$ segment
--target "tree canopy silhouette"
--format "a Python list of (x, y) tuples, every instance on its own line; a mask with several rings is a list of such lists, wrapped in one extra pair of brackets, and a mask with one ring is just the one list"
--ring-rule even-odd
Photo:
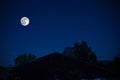
[(30, 62), (36, 59), (36, 56), (32, 54), (27, 54), (29, 55), (25, 54), (23, 54), (19, 55), (19, 56), (15, 58), (14, 64), (17, 65), (23, 64), (27, 62)]
[(97, 55), (96, 57), (95, 52), (90, 48), (92, 47), (89, 47), (86, 41), (82, 41), (82, 43), (81, 44), (77, 42), (78, 43), (74, 43), (73, 47), (66, 47), (63, 52), (63, 54), (69, 56), (73, 58), (87, 62), (96, 62), (97, 60)]

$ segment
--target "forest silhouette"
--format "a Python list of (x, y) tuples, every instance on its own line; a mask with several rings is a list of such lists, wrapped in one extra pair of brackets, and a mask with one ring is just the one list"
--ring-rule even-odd
[(27, 79), (32, 80), (36, 79), (38, 80), (42, 79), (43, 80), (57, 80), (55, 79), (62, 80), (73, 80), (88, 79), (93, 79), (97, 78), (106, 79), (119, 79), (120, 65), (120, 57), (116, 56), (113, 60), (109, 61), (99, 61), (95, 53), (90, 46), (89, 47), (86, 41), (82, 41), (81, 43), (77, 42), (71, 47), (65, 47), (62, 53), (56, 52), (52, 53), (49, 55), (44, 56), (37, 59), (35, 55), (31, 53), (29, 54), (21, 54), (16, 57), (14, 61), (15, 66), (6, 68), (2, 67), (0, 67), (0, 80), (29, 80)]

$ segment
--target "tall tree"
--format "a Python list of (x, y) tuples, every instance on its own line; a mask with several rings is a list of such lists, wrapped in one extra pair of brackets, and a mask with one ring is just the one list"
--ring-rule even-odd
[(64, 49), (63, 54), (65, 54), (66, 55), (74, 58), (80, 60), (87, 62), (94, 62), (98, 59), (97, 58), (94, 51), (92, 51), (91, 47), (89, 47), (86, 41), (82, 41), (82, 43), (81, 44), (77, 42), (78, 43), (74, 43), (73, 47), (68, 47)]

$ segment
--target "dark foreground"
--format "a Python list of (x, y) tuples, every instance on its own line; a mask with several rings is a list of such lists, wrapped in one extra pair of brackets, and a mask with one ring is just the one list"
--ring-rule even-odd
[(120, 80), (119, 74), (120, 68), (119, 70), (116, 66), (114, 67), (108, 67), (108, 69), (103, 67), (101, 67), (101, 65), (97, 63), (98, 64), (93, 64), (87, 63), (80, 61), (78, 61), (69, 57), (63, 55), (58, 53), (54, 53), (40, 58), (32, 62), (17, 66), (9, 68), (0, 67), (0, 80), (73, 80), (88, 79), (92, 79), (99, 78), (107, 80)]

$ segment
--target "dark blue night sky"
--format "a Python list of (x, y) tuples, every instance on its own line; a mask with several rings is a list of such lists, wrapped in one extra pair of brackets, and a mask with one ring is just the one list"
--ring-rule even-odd
[[(32, 0), (9, 0), (7, 1), (5, 0), (0, 3), (1, 7), (0, 16), (0, 65), (6, 66), (10, 64), (13, 64), (15, 57), (22, 53), (32, 53), (39, 57), (56, 51), (61, 52), (63, 51), (64, 47), (71, 46), (72, 46), (74, 42), (82, 42), (80, 41), (86, 40), (87, 42), (92, 48), (95, 51), (97, 56), (99, 60), (108, 60), (113, 58), (114, 56), (119, 55), (120, 51), (120, 20), (120, 8), (118, 0), (71, 0), (73, 1), (67, 0), (69, 1), (63, 0)], [(23, 27), (20, 23), (20, 20), (22, 16), (26, 16), (30, 19), (30, 23), (27, 27)]]

